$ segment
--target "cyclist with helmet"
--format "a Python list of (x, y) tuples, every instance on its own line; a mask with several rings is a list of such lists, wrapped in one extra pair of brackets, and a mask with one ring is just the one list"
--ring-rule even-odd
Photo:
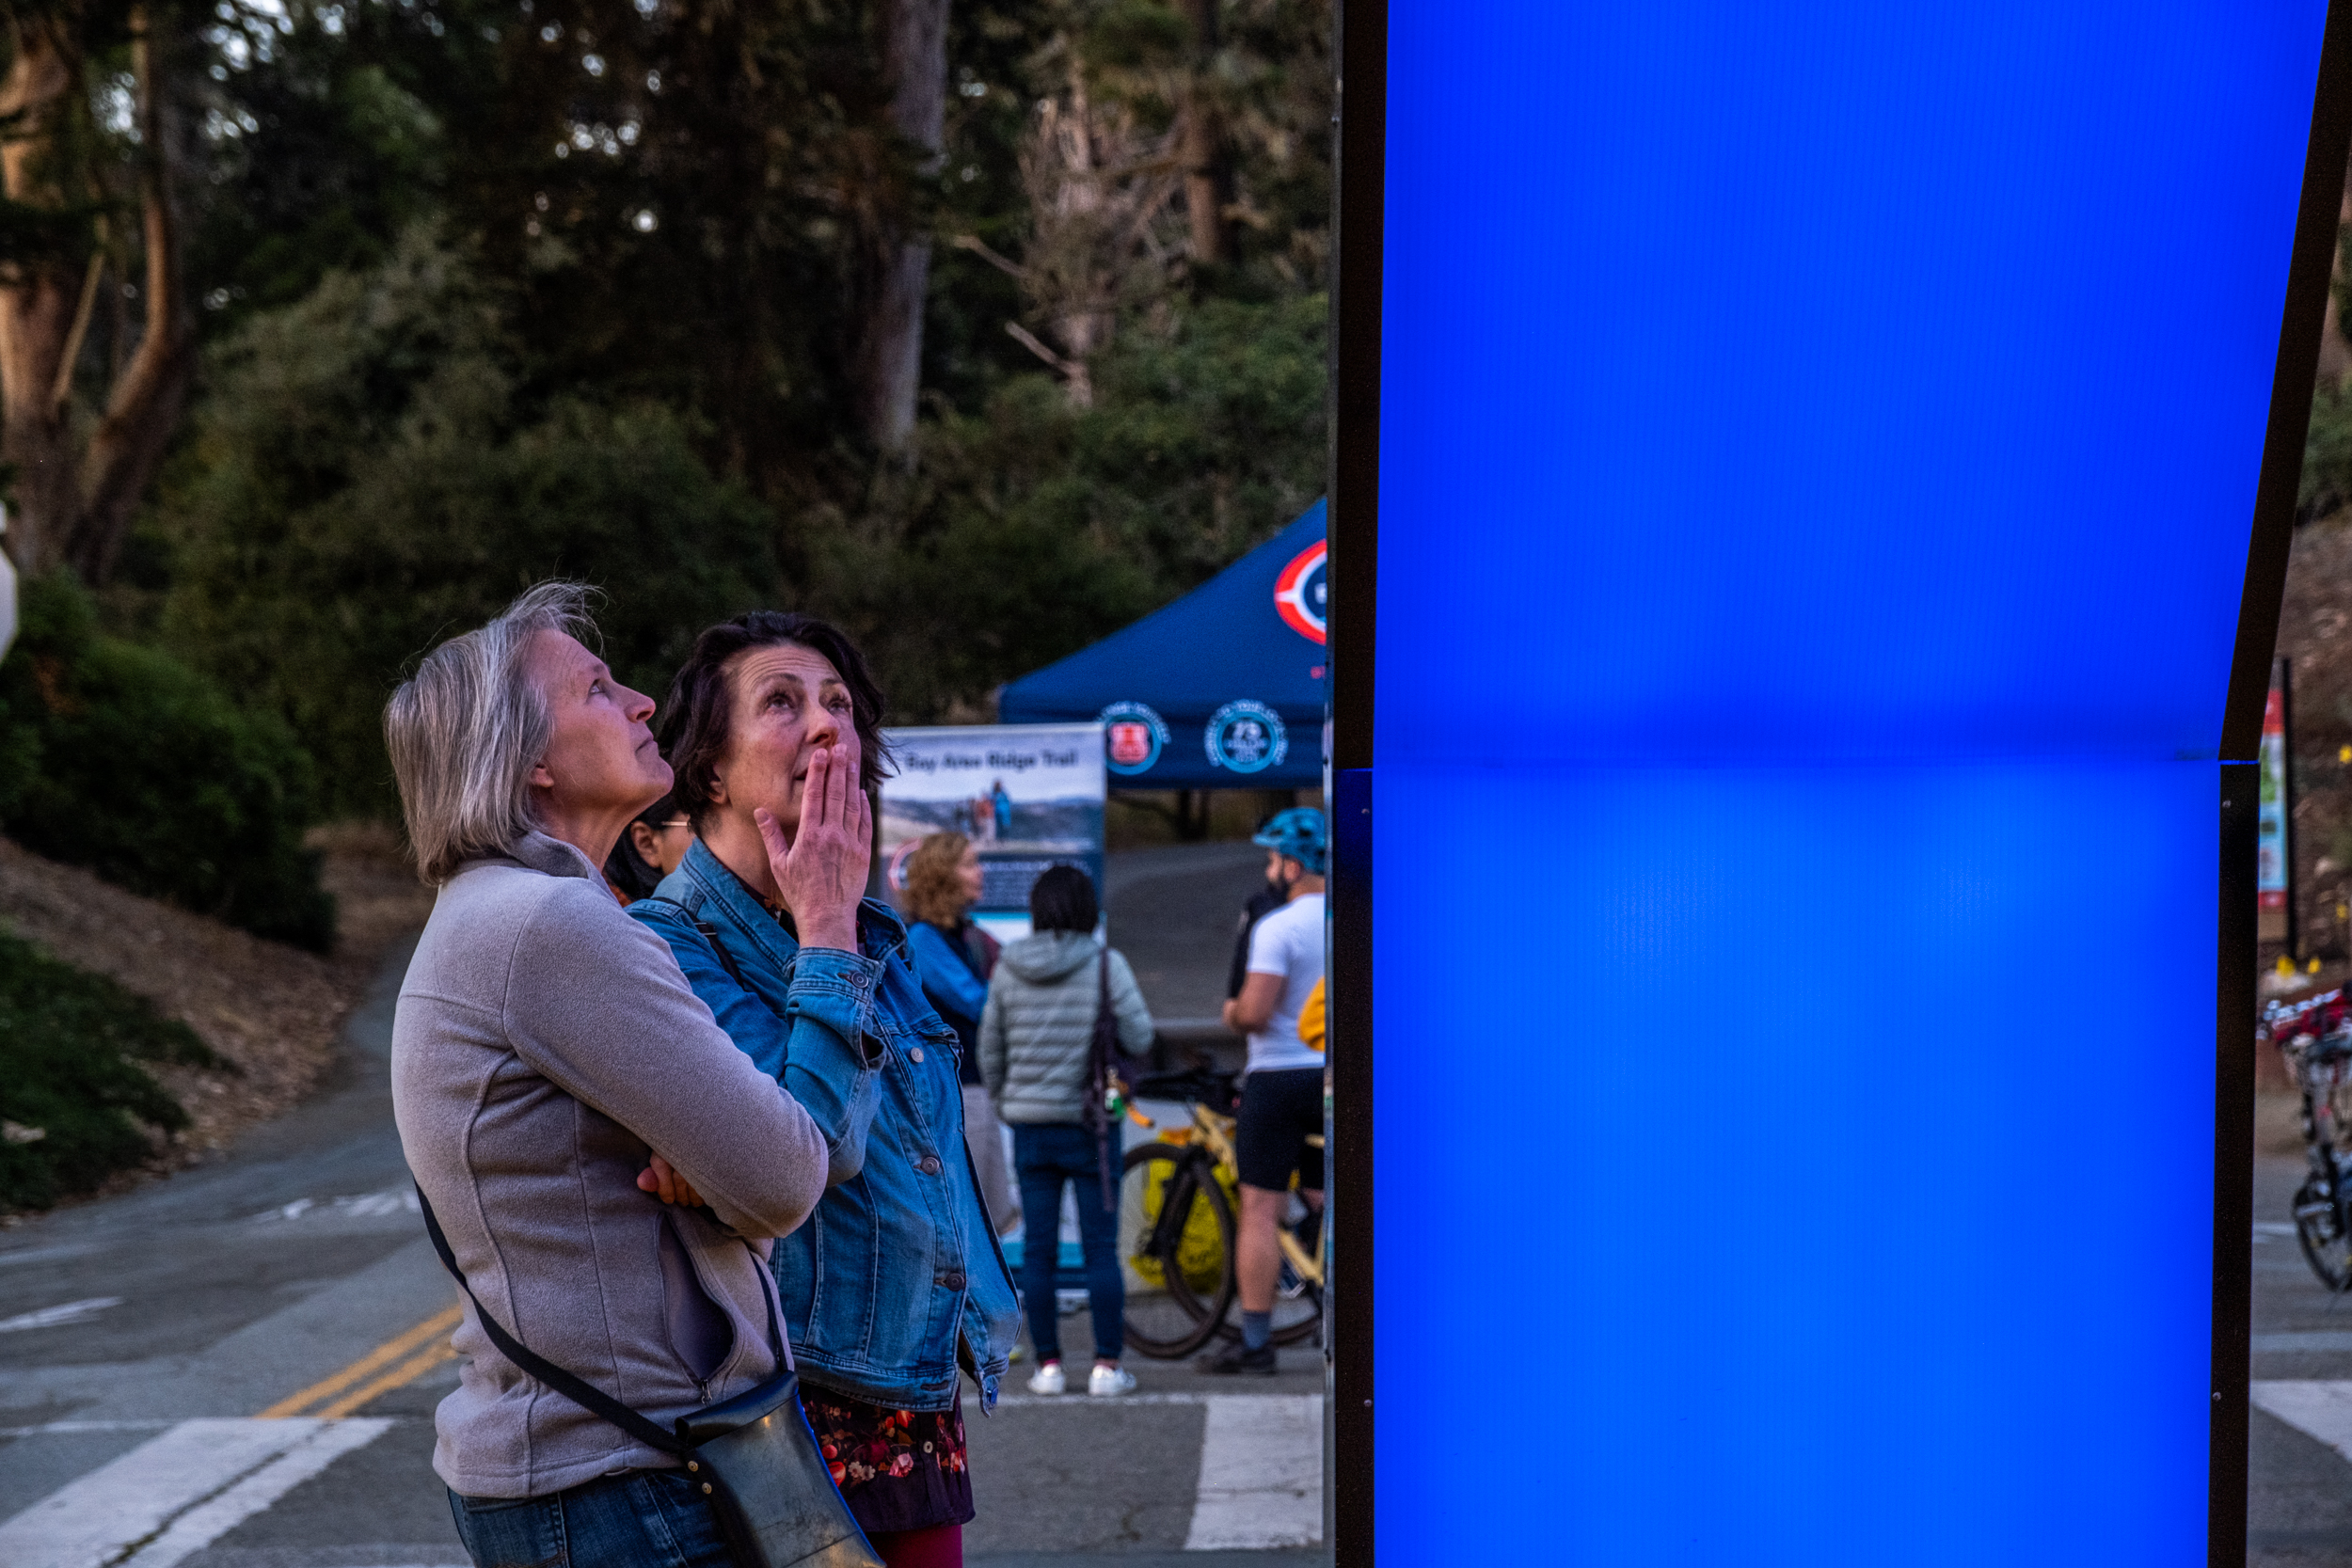
[(1325, 892), (1327, 852), (1325, 818), (1319, 810), (1293, 807), (1274, 816), (1252, 841), (1268, 850), (1268, 882), (1283, 894), (1283, 905), (1262, 918), (1250, 933), (1247, 974), (1239, 994), (1223, 1006), (1224, 1025), (1248, 1037), (1248, 1061), (1235, 1134), (1242, 1207), (1236, 1242), (1236, 1274), (1243, 1318), (1243, 1342), (1200, 1360), (1200, 1371), (1272, 1375), (1277, 1370), (1270, 1323), (1282, 1261), (1278, 1236), (1294, 1171), (1303, 1201), (1319, 1213), (1324, 1187), (1322, 1151), (1306, 1141), (1322, 1131), (1324, 1055), (1300, 1039), (1299, 1016), (1324, 974)]

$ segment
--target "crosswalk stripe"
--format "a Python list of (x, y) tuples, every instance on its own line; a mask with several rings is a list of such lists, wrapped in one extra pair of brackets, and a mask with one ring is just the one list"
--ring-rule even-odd
[(1187, 1550), (1259, 1549), (1320, 1544), (1323, 1531), (1323, 1401), (1320, 1395), (1220, 1395), (1208, 1398), (1196, 1505), (1185, 1544)]
[(372, 1441), (393, 1423), (383, 1420), (204, 1418), (183, 1421), (0, 1524), (0, 1562), (14, 1568), (170, 1568), (340, 1458)]
[(2352, 1460), (2352, 1382), (2280, 1380), (2252, 1382), (2249, 1392), (2252, 1404), (2332, 1448), (2342, 1456)]

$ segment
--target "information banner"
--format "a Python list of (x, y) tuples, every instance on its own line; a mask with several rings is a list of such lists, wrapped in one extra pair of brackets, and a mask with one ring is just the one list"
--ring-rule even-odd
[(1102, 888), (1105, 778), (1103, 728), (1090, 723), (903, 728), (884, 732), (897, 759), (897, 773), (882, 784), (881, 833), (886, 878), (894, 897), (903, 886), (905, 863), (924, 836), (938, 832), (960, 832), (971, 840), (984, 870), (983, 893), (972, 917), (1001, 940), (1027, 934), (1029, 888), (1053, 864), (1077, 864)]
[[(2260, 909), (2265, 911), (2283, 911), (2287, 903), (2289, 876), (2285, 714), (2285, 693), (2275, 679), (2267, 694), (2259, 752), (2260, 772), (2257, 878)], [(2283, 930), (2271, 940), (2284, 938)]]

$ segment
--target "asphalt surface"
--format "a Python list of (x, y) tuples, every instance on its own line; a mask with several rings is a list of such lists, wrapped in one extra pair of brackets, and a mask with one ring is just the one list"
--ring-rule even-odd
[[(230, 1157), (117, 1199), (73, 1208), (0, 1234), (0, 1565), (121, 1562), (133, 1568), (437, 1568), (465, 1562), (431, 1462), (433, 1407), (456, 1381), (433, 1322), (455, 1302), (411, 1211), (385, 1081), (391, 1002), (407, 956), (404, 946), (349, 1024), (337, 1069), (306, 1106), (246, 1137)], [(1237, 1388), (1174, 1365), (1132, 1358), (1142, 1396), (1120, 1402), (1027, 1396), (1020, 1364), (993, 1418), (968, 1420), (978, 1517), (966, 1533), (967, 1556), (981, 1568), (1279, 1568), (1327, 1560), (1319, 1547), (1215, 1549), (1219, 1527), (1276, 1534), (1296, 1527), (1302, 1497), (1257, 1497), (1268, 1473), (1311, 1462), (1323, 1385), (1320, 1352), (1284, 1352), (1280, 1376)], [(2352, 1302), (2331, 1300), (2307, 1270), (2285, 1223), (2301, 1160), (2265, 1154), (2257, 1164), (2249, 1568), (2352, 1568)], [(1256, 878), (1257, 851), (1226, 844), (1114, 855), (1106, 868), (1113, 939), (1129, 956), (1158, 1018), (1198, 1024), (1220, 1001), (1235, 911)], [(1081, 1357), (1089, 1335), (1083, 1309), (1063, 1320), (1065, 1347)]]
[(1224, 1001), (1238, 917), (1247, 899), (1262, 883), (1267, 852), (1248, 843), (1157, 847), (1111, 855), (1105, 864), (1105, 903), (1110, 942), (1128, 958), (1157, 1022), (1181, 1027), (1200, 1027), (1215, 1022)]
[[(2291, 1229), (2291, 1202), (2306, 1168), (2300, 1155), (2264, 1154), (2257, 1163), (2253, 1260), (2252, 1376), (2259, 1384), (2352, 1384), (2352, 1299), (2331, 1297), (2307, 1267)], [(2249, 1568), (2352, 1568), (2352, 1460), (2322, 1438), (2265, 1409), (2259, 1388), (2249, 1438)], [(2348, 1434), (2322, 1427), (2323, 1432), (2341, 1440)]]
[[(441, 1319), (457, 1298), (421, 1233), (390, 1116), (387, 1071), (391, 1006), (408, 952), (404, 945), (349, 1023), (335, 1073), (306, 1106), (245, 1139), (228, 1157), (122, 1197), (67, 1210), (0, 1234), (0, 1564), (117, 1563), (147, 1568), (435, 1568), (465, 1563), (431, 1460), (433, 1406), (456, 1382)], [(1027, 1396), (1020, 1362), (993, 1418), (966, 1413), (978, 1517), (964, 1534), (968, 1559), (985, 1566), (1258, 1568), (1320, 1562), (1320, 1502), (1302, 1477), (1320, 1474), (1321, 1352), (1286, 1351), (1279, 1377), (1234, 1382), (1132, 1357), (1141, 1388), (1126, 1401)], [(1215, 1013), (1238, 903), (1249, 893), (1260, 857), (1245, 846), (1196, 846), (1113, 856), (1107, 877), (1115, 932), (1161, 1017), (1196, 1019)], [(1082, 1309), (1061, 1330), (1073, 1357), (1089, 1343)]]

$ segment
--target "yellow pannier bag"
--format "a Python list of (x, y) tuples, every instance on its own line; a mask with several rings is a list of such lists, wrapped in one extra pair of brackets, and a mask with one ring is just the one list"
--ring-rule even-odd
[[(1206, 1202), (1197, 1200), (1186, 1219), (1176, 1259), (1185, 1280), (1199, 1295), (1215, 1291), (1220, 1269), (1222, 1243), (1213, 1212)], [(1165, 1198), (1165, 1187), (1174, 1168), (1172, 1162), (1152, 1161), (1147, 1167), (1148, 1175), (1142, 1196), (1143, 1218), (1135, 1234), (1146, 1235), (1160, 1214)], [(1166, 1288), (1161, 1263), (1155, 1259), (1129, 1256), (1125, 1260), (1126, 1268), (1151, 1290)], [(1238, 1213), (1239, 1200), (1235, 1180), (1219, 1166), (1216, 1174), (1232, 1210)]]

